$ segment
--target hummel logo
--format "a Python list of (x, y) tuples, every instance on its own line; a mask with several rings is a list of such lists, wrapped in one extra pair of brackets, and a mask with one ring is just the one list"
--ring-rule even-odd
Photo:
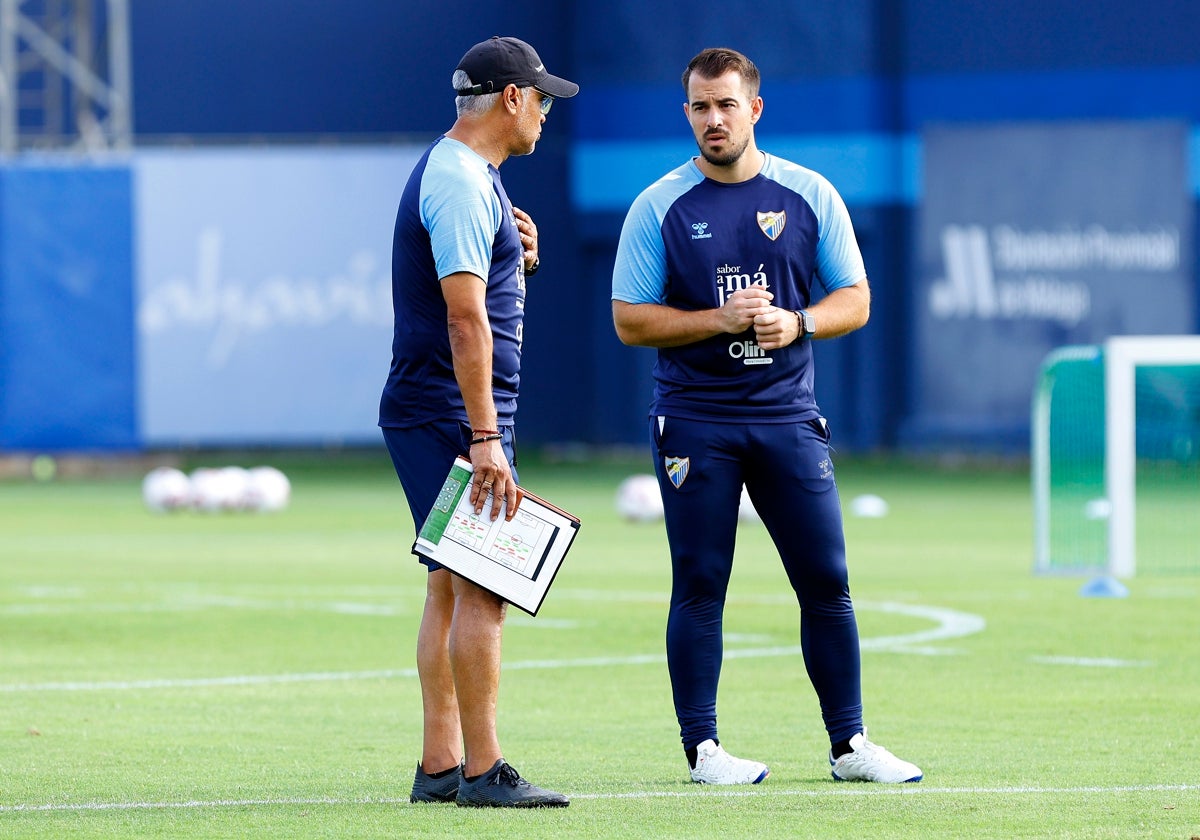
[(709, 225), (707, 222), (698, 222), (692, 224), (691, 227), (694, 232), (691, 237), (694, 240), (708, 238), (712, 238), (712, 234), (706, 232)]

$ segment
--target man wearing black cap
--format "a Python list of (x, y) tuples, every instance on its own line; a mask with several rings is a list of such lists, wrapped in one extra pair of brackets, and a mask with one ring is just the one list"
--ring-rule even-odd
[[(456, 456), (469, 456), (474, 469), (471, 496), (477, 514), (512, 517), (518, 506), (513, 427), (518, 391), (526, 279), (539, 268), (537, 229), (529, 215), (510, 204), (497, 170), (507, 157), (532, 153), (553, 100), (576, 95), (578, 85), (548, 73), (533, 47), (517, 38), (494, 37), (469, 49), (452, 76), (458, 118), (450, 130), (431, 145), (412, 172), (401, 198), (394, 233), (392, 278), (395, 327), (390, 371), (381, 399), (379, 424), (418, 530), (428, 515)], [(496, 596), (422, 557), (430, 573), (416, 652), (424, 712), (423, 747), (411, 794), (411, 802), (455, 802), (461, 806), (552, 807), (570, 804), (566, 796), (528, 784), (503, 757), (495, 730), (505, 603)]]

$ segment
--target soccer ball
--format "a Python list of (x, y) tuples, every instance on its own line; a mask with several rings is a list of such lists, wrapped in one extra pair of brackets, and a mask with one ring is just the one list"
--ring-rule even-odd
[(189, 506), (192, 498), (191, 482), (186, 474), (176, 468), (163, 466), (156, 468), (147, 473), (142, 482), (142, 495), (145, 506), (150, 510), (157, 513), (177, 510)]
[(246, 469), (234, 467), (216, 468), (202, 467), (193, 471), (191, 475), (192, 493), (192, 505), (195, 509), (208, 512), (218, 512), (236, 510), (243, 507), (247, 484)]
[(286, 508), (290, 500), (291, 487), (289, 480), (283, 472), (272, 466), (258, 466), (248, 470), (248, 487), (246, 507), (257, 511), (274, 512)]
[(623, 519), (635, 522), (644, 522), (657, 520), (663, 518), (663, 504), (656, 477), (648, 474), (631, 475), (622, 481), (618, 487), (615, 499), (616, 510)]
[(247, 508), (249, 504), (249, 496), (251, 487), (249, 471), (239, 466), (227, 466), (220, 469), (222, 480), (224, 484), (224, 509), (235, 510)]
[(889, 504), (882, 498), (873, 494), (865, 494), (856, 497), (851, 501), (850, 510), (854, 516), (862, 518), (882, 518), (887, 516), (889, 512)]

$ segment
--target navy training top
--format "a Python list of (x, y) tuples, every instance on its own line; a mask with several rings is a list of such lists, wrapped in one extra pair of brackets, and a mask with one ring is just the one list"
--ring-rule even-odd
[(462, 395), (454, 375), (447, 321), (447, 308), (439, 280), (457, 272), (471, 272), (486, 282), (485, 302), (493, 338), (493, 393), (499, 426), (512, 425), (517, 406), (525, 297), (523, 249), (510, 202), (504, 190), (498, 170), (463, 143), (442, 136), (429, 147), (414, 168), (401, 197), (394, 230), (392, 262), (394, 333), (390, 371), (380, 401), (379, 425), (385, 427), (411, 427), (442, 419), (468, 420)]
[[(749, 181), (730, 184), (707, 179), (692, 160), (669, 173), (642, 192), (631, 207), (621, 230), (613, 276), (612, 299), (634, 304), (657, 303), (688, 311), (718, 308), (733, 291), (760, 284), (774, 294), (773, 305), (790, 311), (805, 308), (812, 302), (815, 282), (827, 292), (865, 280), (865, 269), (846, 206), (832, 185), (816, 172), (765, 153), (762, 171)], [(721, 334), (687, 345), (658, 349), (651, 414), (726, 421), (792, 422), (820, 416), (814, 395), (812, 344), (803, 340), (767, 353), (758, 346), (752, 327), (739, 335)]]

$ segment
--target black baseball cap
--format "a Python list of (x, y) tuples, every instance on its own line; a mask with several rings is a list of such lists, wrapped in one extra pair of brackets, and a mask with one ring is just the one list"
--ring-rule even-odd
[(508, 83), (521, 87), (533, 87), (543, 93), (556, 98), (566, 98), (574, 96), (580, 90), (577, 84), (548, 73), (534, 48), (527, 43), (514, 37), (495, 36), (473, 46), (461, 59), (456, 69), (464, 71), (474, 83), (472, 87), (455, 91), (461, 96), (480, 95), (501, 91)]

